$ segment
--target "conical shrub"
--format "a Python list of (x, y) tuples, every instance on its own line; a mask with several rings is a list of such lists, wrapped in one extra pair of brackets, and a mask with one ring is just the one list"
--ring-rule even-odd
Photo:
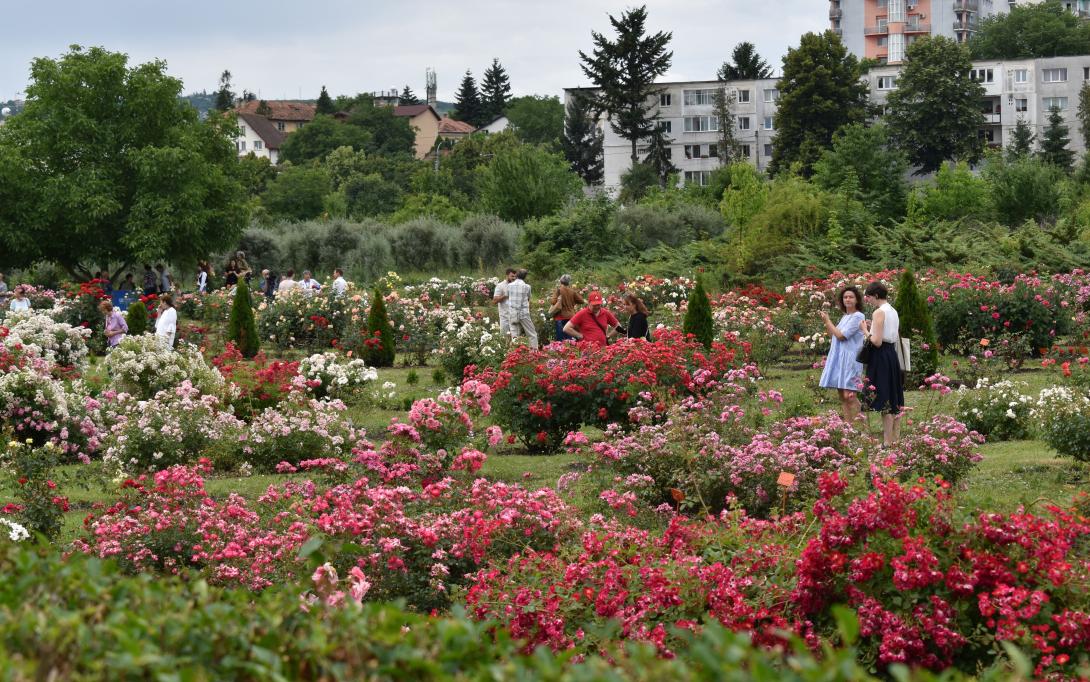
[(240, 279), (237, 285), (228, 324), (228, 340), (234, 343), (239, 352), (246, 358), (253, 358), (259, 352), (260, 344), (254, 316), (252, 302), (249, 288), (245, 280)]
[(126, 313), (126, 323), (128, 327), (128, 334), (135, 336), (143, 334), (148, 331), (148, 313), (146, 303), (142, 300), (132, 301)]
[(710, 302), (703, 286), (702, 279), (698, 277), (694, 288), (689, 297), (687, 309), (683, 323), (683, 330), (685, 334), (691, 334), (707, 348), (710, 348), (715, 337), (714, 324)]
[(393, 329), (388, 317), (381, 289), (375, 288), (372, 304), (368, 315), (367, 326), (370, 336), (366, 343), (365, 350), (365, 360), (368, 365), (375, 367), (388, 367), (394, 365), (395, 355), (395, 345)]
[(917, 385), (925, 378), (934, 374), (938, 366), (938, 349), (930, 312), (924, 299), (920, 293), (912, 269), (906, 269), (902, 274), (896, 287), (894, 305), (899, 315), (901, 336), (911, 339), (912, 356), (911, 361), (912, 369), (909, 375), (912, 381), (906, 385)]

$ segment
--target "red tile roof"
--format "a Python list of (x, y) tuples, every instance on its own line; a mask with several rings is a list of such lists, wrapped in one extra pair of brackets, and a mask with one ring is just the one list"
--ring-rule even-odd
[(440, 121), (438, 133), (443, 134), (469, 134), (475, 132), (476, 128), (470, 124), (447, 117), (443, 117)]
[(266, 118), (257, 114), (241, 113), (237, 116), (253, 129), (256, 134), (264, 141), (266, 147), (269, 149), (279, 150), (287, 134), (280, 131)]
[[(303, 102), (283, 100), (267, 100), (266, 103), (270, 111), (265, 116), (271, 121), (297, 121), (308, 122), (314, 119), (316, 112), (316, 105)], [(237, 113), (256, 114), (261, 102), (260, 100), (252, 100), (242, 104), (236, 108)]]

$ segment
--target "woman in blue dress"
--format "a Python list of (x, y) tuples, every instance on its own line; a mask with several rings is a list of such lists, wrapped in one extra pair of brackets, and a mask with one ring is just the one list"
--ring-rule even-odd
[(859, 309), (862, 297), (855, 286), (847, 286), (838, 293), (837, 305), (844, 314), (835, 326), (830, 319), (828, 313), (823, 310), (821, 314), (827, 332), (831, 337), (831, 346), (819, 384), (823, 388), (837, 389), (841, 402), (841, 413), (847, 424), (853, 424), (859, 417), (861, 409), (858, 394), (862, 387), (863, 366), (856, 359), (864, 340), (864, 335), (859, 324), (866, 318)]

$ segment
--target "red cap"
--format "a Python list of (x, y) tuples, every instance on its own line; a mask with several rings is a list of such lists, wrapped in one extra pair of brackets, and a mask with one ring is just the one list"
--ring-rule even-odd
[(592, 305), (597, 304), (603, 304), (603, 299), (601, 294), (597, 291), (592, 291), (588, 296), (588, 303)]

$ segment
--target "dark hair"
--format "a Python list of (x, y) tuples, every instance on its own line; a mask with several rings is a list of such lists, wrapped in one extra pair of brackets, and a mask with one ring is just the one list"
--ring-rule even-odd
[(510, 267), (506, 269), (505, 274), (513, 274), (513, 273), (517, 274), (517, 270), (514, 268)]
[(165, 303), (169, 307), (173, 308), (174, 306), (173, 297), (169, 294), (162, 294), (158, 299), (163, 303)]
[(624, 298), (625, 302), (632, 304), (635, 308), (637, 312), (646, 315), (650, 314), (642, 299), (634, 294), (627, 294)]
[(516, 272), (516, 277), (521, 280), (525, 280), (529, 272), (525, 269), (521, 269)]
[(846, 307), (844, 303), (844, 295), (850, 292), (854, 294), (856, 302), (856, 310), (859, 311), (862, 306), (862, 296), (857, 287), (853, 285), (843, 287), (837, 296), (837, 306), (841, 311), (846, 313)]
[(288, 269), (285, 274), (288, 278), (289, 278), (293, 277), (295, 273), (293, 269)]
[(865, 290), (865, 295), (884, 300), (888, 298), (888, 288), (880, 282), (875, 281), (868, 284)]
[(338, 276), (343, 276), (343, 270), (340, 268), (335, 268), (334, 270), (334, 274)]

